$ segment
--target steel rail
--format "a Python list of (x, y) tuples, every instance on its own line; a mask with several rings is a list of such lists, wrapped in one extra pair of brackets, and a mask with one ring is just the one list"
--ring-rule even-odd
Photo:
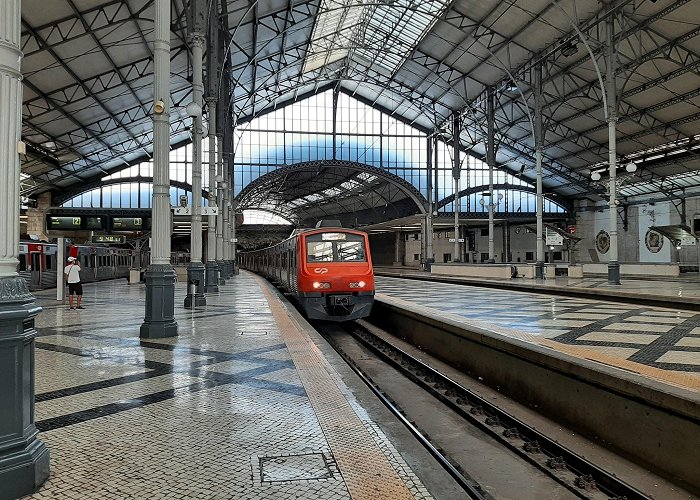
[(344, 328), (373, 352), (381, 356), (408, 378), (429, 392), (465, 419), (490, 435), (580, 497), (589, 498), (597, 491), (606, 495), (612, 500), (651, 500), (652, 498), (547, 436), (441, 373), (420, 360), (372, 332), (360, 322), (354, 322)]

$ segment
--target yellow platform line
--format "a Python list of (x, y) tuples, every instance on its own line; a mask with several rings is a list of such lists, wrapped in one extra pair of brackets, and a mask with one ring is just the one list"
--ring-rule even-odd
[(380, 449), (331, 376), (332, 369), (314, 342), (288, 314), (278, 297), (269, 290), (267, 284), (260, 278), (256, 276), (284, 340), (326, 439), (340, 470), (351, 498), (355, 500), (372, 500), (413, 499), (413, 496)]

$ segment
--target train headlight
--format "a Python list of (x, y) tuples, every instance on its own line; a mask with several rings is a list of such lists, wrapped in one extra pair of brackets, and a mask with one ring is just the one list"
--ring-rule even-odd
[(327, 282), (313, 282), (313, 285), (312, 285), (314, 289), (329, 289), (331, 286), (331, 284)]
[(350, 288), (362, 288), (367, 284), (363, 281), (358, 281), (360, 282), (350, 282), (349, 285)]

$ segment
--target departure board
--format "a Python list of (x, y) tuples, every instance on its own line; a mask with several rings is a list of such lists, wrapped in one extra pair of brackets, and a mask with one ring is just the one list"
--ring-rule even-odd
[(147, 229), (147, 223), (151, 221), (145, 218), (135, 217), (131, 217), (127, 218), (123, 217), (113, 217), (111, 227), (112, 230), (121, 231), (141, 231)]
[(83, 217), (62, 216), (47, 216), (47, 228), (50, 230), (81, 230), (82, 218)]
[(126, 236), (122, 235), (94, 235), (90, 238), (92, 243), (115, 244), (124, 244), (126, 241)]
[(86, 223), (86, 229), (91, 230), (97, 230), (104, 229), (104, 217), (93, 216), (91, 217), (85, 217)]

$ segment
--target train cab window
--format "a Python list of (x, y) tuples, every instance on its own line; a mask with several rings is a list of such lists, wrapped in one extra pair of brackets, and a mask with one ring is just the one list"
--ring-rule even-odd
[(319, 233), (307, 237), (307, 262), (364, 262), (367, 260), (364, 240), (363, 236), (346, 233)]
[(315, 242), (309, 241), (307, 245), (308, 245), (308, 262), (333, 262), (333, 242)]

